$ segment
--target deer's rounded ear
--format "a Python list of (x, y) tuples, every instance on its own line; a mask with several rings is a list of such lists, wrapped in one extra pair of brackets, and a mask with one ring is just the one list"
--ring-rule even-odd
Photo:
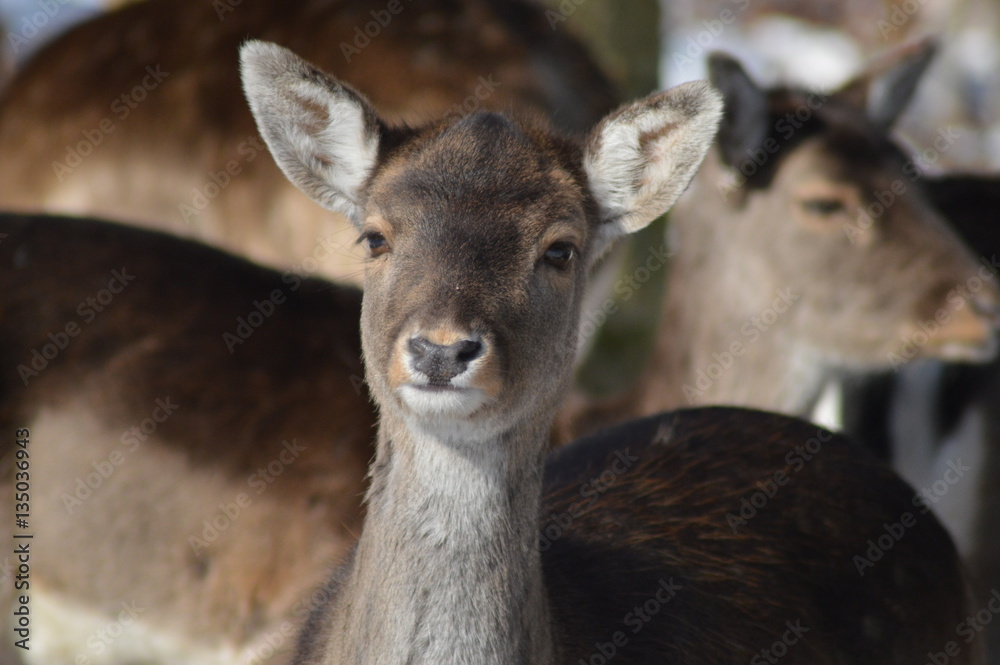
[(276, 162), (291, 182), (324, 208), (345, 214), (357, 223), (360, 219), (364, 189), (377, 161), (383, 126), (374, 110), (361, 94), (325, 74), (283, 47), (262, 41), (249, 41), (242, 46), (240, 53), (243, 87), (258, 128)]
[(591, 191), (598, 204), (602, 221), (598, 234), (598, 249), (593, 256), (599, 256), (614, 238), (641, 229), (668, 210), (684, 191), (700, 165), (715, 136), (723, 108), (721, 95), (709, 83), (699, 81), (684, 84), (623, 107), (602, 120), (592, 131), (585, 150), (584, 165)]

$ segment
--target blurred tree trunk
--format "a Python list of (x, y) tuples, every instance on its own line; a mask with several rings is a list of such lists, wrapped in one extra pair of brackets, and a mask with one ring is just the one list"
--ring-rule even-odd
[[(623, 101), (645, 96), (657, 88), (660, 44), (660, 12), (657, 0), (544, 0), (555, 28), (571, 30), (589, 46), (598, 61), (618, 84)], [(590, 353), (578, 373), (578, 382), (585, 391), (597, 395), (607, 395), (621, 392), (635, 380), (650, 352), (663, 293), (665, 269), (660, 269), (634, 290), (629, 288), (632, 295), (626, 300), (612, 291), (605, 296), (614, 299), (617, 308), (601, 329)], [(618, 274), (612, 283), (629, 278), (635, 284), (649, 273), (635, 270), (649, 255), (651, 249), (659, 249), (663, 243), (665, 224), (662, 218), (630, 239)]]

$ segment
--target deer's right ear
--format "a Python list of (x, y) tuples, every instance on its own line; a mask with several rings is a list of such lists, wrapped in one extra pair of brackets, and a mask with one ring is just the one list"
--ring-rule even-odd
[(291, 182), (324, 208), (343, 213), (358, 224), (361, 214), (363, 189), (376, 164), (383, 127), (373, 108), (360, 94), (323, 73), (285, 48), (263, 41), (249, 41), (242, 46), (240, 53), (243, 87), (258, 128), (278, 165)]
[(623, 107), (602, 120), (592, 131), (585, 149), (584, 166), (591, 191), (598, 205), (602, 223), (595, 241), (594, 260), (602, 254), (616, 237), (639, 230), (670, 209), (683, 192), (696, 172), (714, 138), (722, 112), (722, 98), (716, 90), (702, 80), (680, 85)]
[(724, 161), (729, 167), (738, 169), (747, 159), (749, 154), (763, 145), (767, 137), (769, 116), (766, 92), (755, 83), (736, 59), (723, 53), (714, 53), (709, 56), (707, 64), (709, 79), (722, 93), (725, 105), (725, 113), (719, 129), (719, 145)]

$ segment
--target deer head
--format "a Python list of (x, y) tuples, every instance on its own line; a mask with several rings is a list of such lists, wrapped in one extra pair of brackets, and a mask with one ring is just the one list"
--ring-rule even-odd
[(362, 324), (368, 378), (384, 411), (391, 408), (413, 417), (489, 421), (503, 413), (519, 418), (550, 408), (560, 397), (572, 366), (581, 295), (587, 271), (617, 237), (643, 227), (675, 202), (694, 173), (714, 133), (719, 111), (717, 95), (704, 83), (691, 83), (624, 108), (597, 125), (583, 148), (547, 130), (486, 112), (450, 117), (420, 129), (386, 126), (361, 95), (276, 46), (252, 42), (242, 51), (246, 92), (263, 136), (286, 176), (320, 205), (351, 216), (369, 253)]
[[(810, 345), (817, 356), (836, 366), (879, 368), (920, 355), (955, 360), (984, 360), (994, 353), (994, 328), (1000, 295), (990, 270), (980, 267), (925, 198), (920, 163), (908, 157), (890, 138), (890, 128), (905, 108), (934, 52), (930, 45), (921, 45), (892, 60), (886, 59), (839, 91), (828, 95), (792, 89), (762, 90), (731, 57), (717, 54), (710, 59), (711, 80), (724, 92), (727, 111), (720, 129), (715, 173), (703, 175), (714, 191), (700, 190), (702, 198), (689, 204), (713, 216), (711, 231), (690, 231), (712, 235), (714, 249), (731, 288), (748, 296), (750, 290), (772, 296), (776, 289), (789, 288), (801, 296), (785, 325), (790, 343)], [(942, 128), (938, 152), (948, 149), (948, 128)]]

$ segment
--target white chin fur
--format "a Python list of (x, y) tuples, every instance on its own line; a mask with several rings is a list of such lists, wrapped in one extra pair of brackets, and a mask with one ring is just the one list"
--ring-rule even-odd
[(487, 396), (482, 390), (471, 388), (452, 390), (430, 390), (409, 385), (404, 385), (399, 390), (400, 397), (408, 408), (417, 416), (459, 418), (471, 415), (487, 401)]

